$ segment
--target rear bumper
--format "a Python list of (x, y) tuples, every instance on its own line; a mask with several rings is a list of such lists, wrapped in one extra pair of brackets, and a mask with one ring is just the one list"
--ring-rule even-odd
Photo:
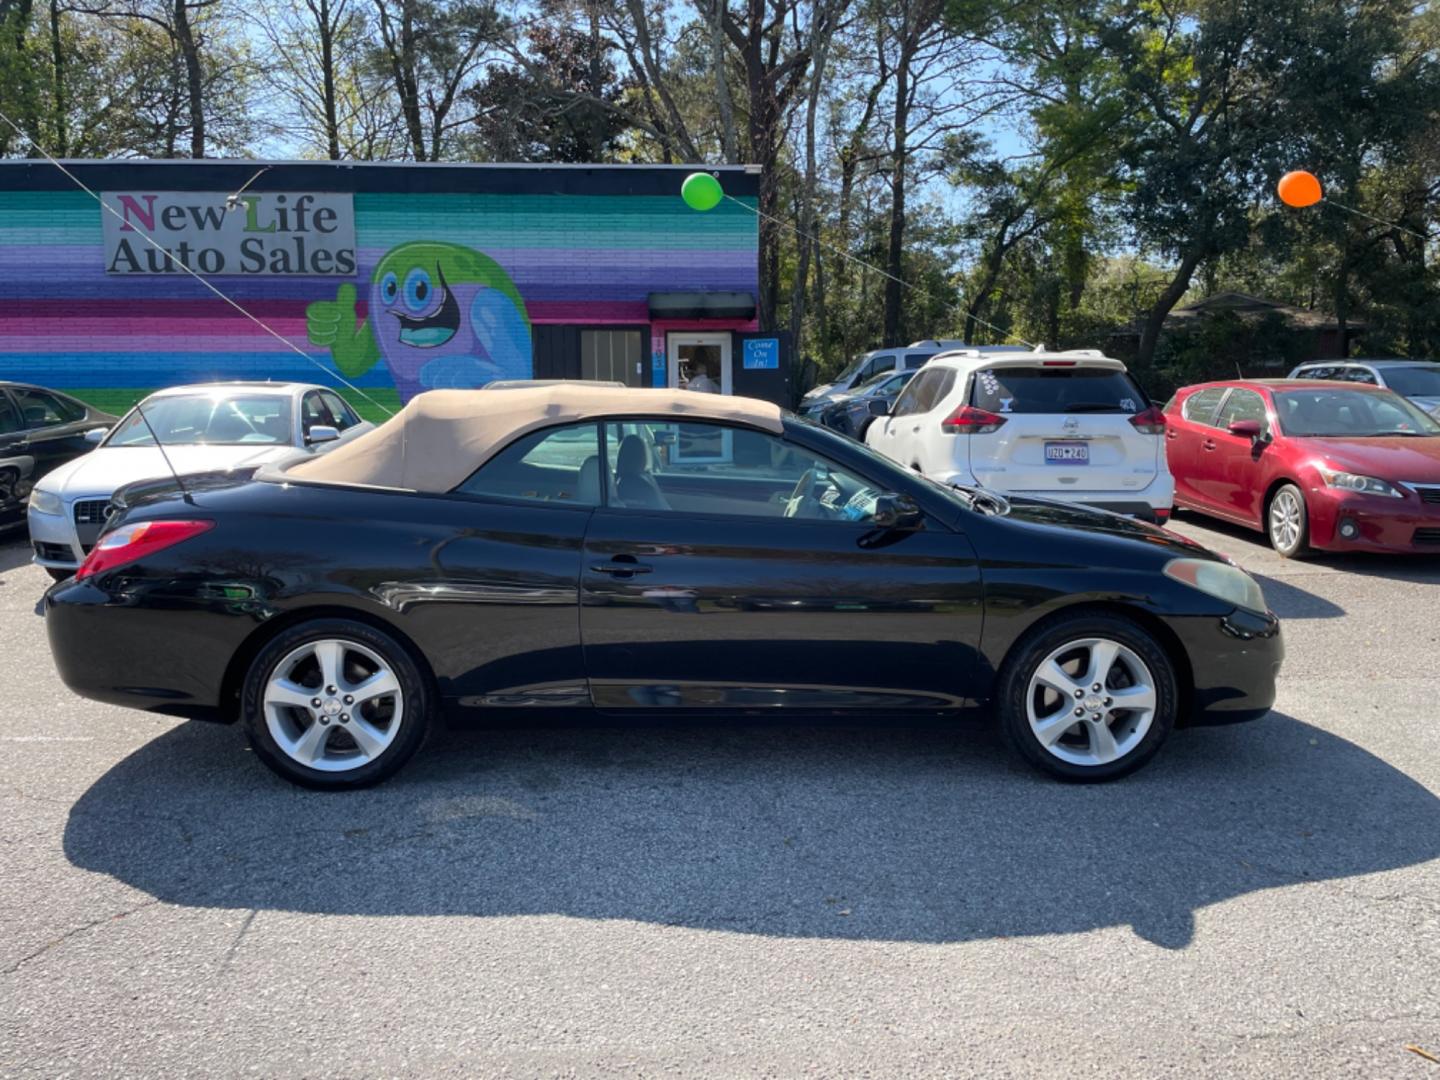
[(1261, 615), (1238, 609), (1223, 617), (1173, 617), (1166, 620), (1187, 654), (1191, 669), (1193, 693), (1189, 709), (1181, 721), (1193, 727), (1245, 722), (1263, 717), (1274, 705), (1277, 679), (1285, 654), (1280, 622), (1273, 614)]
[(71, 579), (50, 587), (43, 600), (48, 641), (59, 676), (72, 691), (84, 697), (114, 705), (189, 718), (219, 719), (221, 686), (230, 661), (253, 625), (249, 620), (194, 606), (187, 613), (184, 601), (145, 607), (134, 597), (105, 591), (90, 582)]

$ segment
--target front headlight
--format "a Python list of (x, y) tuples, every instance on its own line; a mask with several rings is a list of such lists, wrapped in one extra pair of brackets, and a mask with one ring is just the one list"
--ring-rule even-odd
[(1321, 468), (1319, 472), (1327, 486), (1347, 491), (1394, 498), (1404, 498), (1403, 493), (1390, 484), (1377, 478)]
[(61, 498), (55, 493), (37, 488), (31, 491), (28, 504), (30, 510), (42, 514), (58, 515), (63, 513), (63, 506)]
[(1203, 559), (1178, 558), (1167, 563), (1163, 571), (1167, 577), (1197, 589), (1225, 602), (1262, 614), (1266, 613), (1266, 605), (1261, 587), (1249, 574), (1235, 566)]

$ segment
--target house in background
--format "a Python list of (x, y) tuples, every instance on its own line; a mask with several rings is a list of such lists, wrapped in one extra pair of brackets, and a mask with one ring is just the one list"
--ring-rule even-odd
[[(1331, 316), (1268, 299), (1237, 292), (1221, 292), (1191, 304), (1175, 308), (1165, 320), (1162, 336), (1187, 336), (1208, 328), (1215, 329), (1218, 321), (1232, 321), (1238, 338), (1250, 339), (1236, 342), (1241, 351), (1248, 351), (1264, 337), (1283, 339), (1283, 348), (1262, 349), (1257, 355), (1233, 357), (1247, 369), (1256, 368), (1288, 369), (1295, 363), (1316, 359), (1342, 358), (1349, 355), (1351, 344), (1364, 333), (1365, 325), (1351, 320), (1343, 326)], [(1140, 337), (1141, 322), (1137, 322), (1112, 334), (1116, 349), (1127, 355), (1133, 355)]]

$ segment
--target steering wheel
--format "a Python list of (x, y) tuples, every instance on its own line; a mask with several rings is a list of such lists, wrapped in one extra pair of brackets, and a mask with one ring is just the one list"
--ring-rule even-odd
[[(787, 500), (783, 516), (787, 518), (793, 518), (803, 516), (813, 516), (809, 513), (816, 501), (812, 494), (815, 481), (815, 471), (813, 467), (804, 472), (797, 482)], [(808, 512), (802, 515), (802, 509)]]

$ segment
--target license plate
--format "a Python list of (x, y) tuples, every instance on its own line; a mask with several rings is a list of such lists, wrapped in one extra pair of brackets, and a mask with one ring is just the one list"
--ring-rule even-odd
[(1047, 464), (1064, 465), (1087, 465), (1089, 461), (1089, 444), (1085, 442), (1072, 441), (1046, 442), (1044, 446), (1044, 457)]

